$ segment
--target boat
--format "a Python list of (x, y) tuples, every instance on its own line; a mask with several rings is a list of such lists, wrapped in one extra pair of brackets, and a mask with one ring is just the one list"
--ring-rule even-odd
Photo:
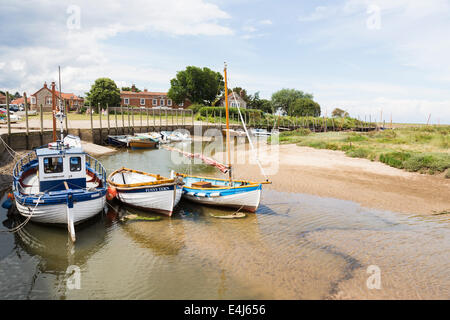
[[(222, 179), (211, 177), (202, 177), (179, 173), (176, 174), (182, 178), (184, 183), (183, 190), (183, 197), (191, 201), (203, 204), (234, 208), (245, 211), (256, 212), (260, 202), (262, 187), (262, 183), (269, 183), (267, 179), (266, 182), (256, 182), (241, 180), (236, 180), (232, 178), (232, 170), (230, 156), (230, 139), (229, 116), (229, 107), (227, 90), (225, 90), (226, 122), (226, 140), (228, 160), (228, 166), (216, 162), (209, 158), (205, 158), (205, 162), (215, 166), (225, 173), (229, 174), (229, 179)], [(225, 87), (227, 89), (227, 71), (225, 66), (224, 71)], [(245, 124), (243, 123), (246, 132)]]
[(59, 112), (54, 116), (61, 119), (61, 139), (34, 150), (18, 161), (15, 165), (13, 171), (13, 194), (18, 212), (29, 221), (58, 225), (67, 225), (72, 241), (76, 242), (75, 225), (93, 217), (103, 210), (106, 202), (106, 171), (100, 162), (83, 151), (78, 137), (70, 136), (63, 138), (62, 129), (62, 122), (63, 114)]
[(135, 149), (149, 149), (156, 148), (158, 144), (158, 141), (149, 137), (145, 136), (137, 135), (139, 136), (134, 136), (129, 138), (127, 143), (130, 148)]
[(183, 189), (183, 197), (191, 201), (208, 205), (228, 207), (250, 212), (256, 212), (259, 205), (262, 188), (262, 183), (240, 180), (235, 180), (221, 179), (209, 177), (201, 177), (178, 173), (183, 179), (184, 184)]
[(250, 133), (256, 137), (266, 137), (271, 136), (271, 133), (269, 132), (265, 129), (261, 129), (255, 128), (256, 129), (251, 129)]
[(107, 181), (110, 186), (108, 192), (125, 204), (138, 208), (164, 214), (170, 216), (172, 215), (174, 207), (177, 205), (181, 198), (182, 192), (182, 182), (172, 174), (170, 178), (137, 170), (134, 170), (123, 167), (109, 174)]
[(108, 135), (107, 139), (107, 143), (114, 146), (121, 147), (127, 147), (129, 138), (131, 136), (125, 135)]
[[(229, 131), (230, 136), (234, 137), (245, 136), (246, 136), (246, 134), (244, 130), (240, 129), (235, 129), (237, 130), (231, 129)], [(226, 134), (227, 130), (228, 129), (222, 129), (223, 133)]]
[(188, 133), (184, 133), (177, 131), (170, 132), (168, 131), (161, 131), (161, 135), (164, 139), (169, 141), (172, 142), (179, 142), (190, 141), (192, 140), (189, 134)]

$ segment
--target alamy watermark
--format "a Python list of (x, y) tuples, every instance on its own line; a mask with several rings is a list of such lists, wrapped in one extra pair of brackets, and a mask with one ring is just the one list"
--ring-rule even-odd
[(66, 273), (67, 277), (66, 284), (68, 290), (81, 289), (81, 272), (80, 267), (79, 267), (75, 265), (71, 265), (67, 268)]
[(367, 11), (366, 11), (369, 16), (366, 21), (366, 25), (369, 30), (377, 30), (381, 29), (381, 9), (378, 5), (372, 4), (368, 6)]
[(81, 9), (79, 6), (75, 5), (69, 5), (66, 11), (67, 14), (69, 15), (66, 21), (66, 25), (69, 30), (79, 30), (81, 27)]
[(366, 282), (366, 285), (368, 289), (376, 289), (380, 290), (381, 288), (381, 269), (376, 265), (369, 265), (365, 273), (370, 274)]

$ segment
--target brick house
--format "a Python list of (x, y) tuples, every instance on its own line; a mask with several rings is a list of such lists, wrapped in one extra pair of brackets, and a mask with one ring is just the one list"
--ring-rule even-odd
[[(52, 93), (51, 88), (48, 87), (46, 83), (44, 83), (43, 87), (29, 97), (30, 109), (33, 110), (39, 110), (41, 103), (44, 111), (52, 111)], [(68, 106), (68, 110), (77, 110), (84, 105), (84, 99), (79, 97), (72, 93), (61, 93), (61, 97), (64, 105)], [(55, 91), (56, 97), (57, 95), (56, 106), (60, 105), (60, 95), (59, 91)]]
[(184, 103), (176, 104), (169, 98), (166, 92), (151, 92), (146, 89), (143, 90), (145, 91), (137, 92), (135, 86), (136, 85), (132, 85), (132, 91), (120, 91), (121, 106), (129, 106), (151, 108), (157, 108), (166, 107), (174, 109), (186, 108), (191, 104), (187, 99)]
[(0, 104), (6, 104), (6, 96), (1, 93), (0, 94)]

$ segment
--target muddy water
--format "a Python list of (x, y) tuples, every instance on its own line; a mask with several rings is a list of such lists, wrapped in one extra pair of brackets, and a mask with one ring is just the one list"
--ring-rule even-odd
[[(7, 299), (249, 299), (405, 299), (413, 298), (450, 299), (450, 217), (446, 215), (423, 217), (366, 209), (352, 202), (307, 195), (264, 190), (259, 211), (240, 219), (218, 219), (211, 216), (234, 212), (199, 206), (182, 200), (174, 217), (148, 222), (121, 222), (119, 218), (129, 212), (152, 216), (114, 203), (108, 207), (107, 213), (77, 227), (77, 242), (72, 246), (64, 228), (55, 228), (30, 223), (17, 234), (0, 233), (0, 298)], [(102, 163), (110, 170), (123, 166), (166, 174), (173, 170), (214, 175), (215, 169), (202, 165), (175, 165), (167, 150), (127, 151), (102, 158)], [(367, 280), (373, 275), (367, 272), (369, 265), (379, 269), (380, 288), (368, 289)], [(7, 230), (16, 221), (7, 218), (5, 209), (0, 209), (1, 231)], [(67, 271), (75, 268), (80, 271), (79, 289), (73, 285), (73, 278)]]

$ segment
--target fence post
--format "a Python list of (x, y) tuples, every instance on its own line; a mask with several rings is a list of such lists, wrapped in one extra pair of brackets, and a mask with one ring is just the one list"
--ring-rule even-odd
[(193, 110), (191, 110), (192, 122), (193, 127), (194, 125), (194, 115)]
[(128, 124), (128, 128), (127, 132), (129, 135), (131, 126), (130, 123), (130, 108), (128, 104), (127, 107), (127, 114)]
[(65, 107), (65, 116), (66, 114), (65, 121), (66, 131), (68, 135), (68, 122), (69, 110), (68, 106), (64, 103)]
[(89, 102), (89, 111), (90, 115), (91, 129), (92, 138), (92, 142), (94, 142), (94, 136), (93, 119), (93, 110), (91, 104), (91, 102)]
[(11, 127), (10, 116), (9, 99), (9, 93), (10, 92), (6, 91), (6, 100), (7, 114), (7, 118), (8, 134), (8, 138), (11, 134)]
[(167, 110), (165, 110), (165, 126), (167, 131), (168, 129), (168, 117)]
[(100, 132), (100, 144), (102, 140), (102, 109), (100, 103), (98, 103), (99, 116)]
[(117, 113), (117, 108), (116, 106), (114, 110), (115, 120), (115, 133), (118, 134), (118, 128)]
[(150, 108), (146, 107), (147, 121), (147, 133), (149, 130), (149, 109)]
[[(26, 132), (27, 138), (29, 134), (29, 130), (28, 113), (28, 105), (26, 93), (24, 93), (25, 112), (26, 124)], [(28, 147), (28, 137), (27, 139), (27, 149)]]
[(153, 125), (154, 130), (156, 131), (156, 123), (155, 114), (155, 110), (152, 108)]
[(107, 102), (106, 107), (107, 116), (107, 120), (108, 136), (110, 133), (110, 120), (109, 109), (109, 105)]
[(131, 108), (132, 116), (131, 114), (132, 120), (132, 124), (133, 132), (134, 134), (134, 128), (135, 124), (134, 117), (134, 106), (132, 106)]
[(141, 133), (142, 125), (142, 108), (140, 108), (140, 125), (141, 129), (140, 127), (140, 131)]
[(41, 103), (40, 105), (40, 132), (42, 136), (43, 133), (43, 107)]

